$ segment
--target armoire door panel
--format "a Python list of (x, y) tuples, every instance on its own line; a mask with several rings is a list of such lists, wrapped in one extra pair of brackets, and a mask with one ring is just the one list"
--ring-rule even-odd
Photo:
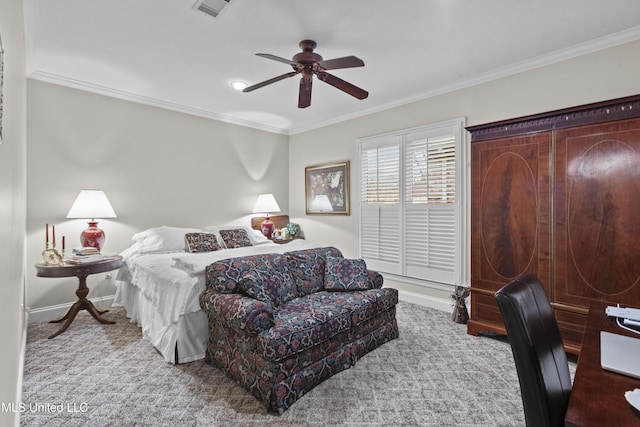
[(513, 279), (523, 274), (532, 273), (539, 277), (547, 293), (550, 293), (551, 277), (550, 253), (551, 249), (551, 183), (550, 178), (551, 156), (551, 132), (545, 132), (529, 135), (483, 141), (472, 144), (472, 174), (471, 219), (472, 231), (471, 244), (472, 248), (471, 267), (471, 317), (468, 324), (468, 333), (475, 334), (481, 331), (504, 332), (501, 316), (494, 297), (495, 292)]
[(548, 292), (550, 284), (550, 159), (551, 137), (549, 132), (482, 142), (472, 145), (473, 154), (472, 177), (472, 286), (474, 280), (484, 283), (483, 288), (491, 287), (494, 291), (516, 277), (528, 273), (536, 273)]
[(554, 293), (553, 298), (555, 302), (587, 307), (592, 300), (601, 300), (640, 305), (640, 222), (638, 218), (640, 211), (640, 118), (557, 131), (555, 138), (555, 241)]

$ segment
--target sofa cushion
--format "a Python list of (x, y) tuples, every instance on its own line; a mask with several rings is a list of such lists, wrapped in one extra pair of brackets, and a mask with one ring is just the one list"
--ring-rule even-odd
[(317, 293), (309, 296), (297, 298), (281, 306), (274, 314), (275, 325), (271, 328), (258, 335), (258, 351), (266, 360), (278, 361), (311, 348), (328, 340), (340, 333), (350, 329), (350, 313), (344, 311), (338, 306), (328, 306), (324, 303), (312, 298)]
[(296, 282), (297, 290), (299, 296), (304, 296), (319, 291), (324, 290), (324, 276), (326, 263), (326, 259), (319, 255), (314, 256), (306, 254), (288, 255), (289, 259), (292, 276)]
[(328, 257), (326, 263), (324, 283), (325, 290), (338, 291), (344, 291), (365, 290), (370, 289), (370, 279), (365, 261), (361, 259), (349, 259)]
[(214, 292), (227, 293), (232, 293), (237, 291), (237, 286), (238, 282), (245, 273), (250, 271), (255, 268), (269, 268), (273, 265), (288, 264), (288, 258), (280, 254), (262, 254), (231, 258), (217, 261), (206, 267), (206, 281), (209, 288)]
[(264, 302), (271, 303), (274, 307), (278, 307), (296, 297), (295, 284), (286, 265), (278, 270), (274, 269), (256, 268), (244, 274), (238, 283), (238, 289), (241, 293)]
[(339, 258), (343, 257), (341, 252), (335, 247), (318, 248), (294, 251), (284, 253), (288, 257), (292, 275), (296, 283), (297, 291), (299, 296), (304, 296), (319, 291), (324, 290), (324, 279), (326, 260), (328, 256)]
[[(390, 288), (383, 288), (364, 291), (348, 292), (332, 292), (322, 291), (294, 299), (279, 307), (274, 314), (274, 326), (268, 330), (261, 332), (258, 337), (258, 351), (267, 360), (278, 361), (311, 348), (331, 339), (344, 331), (351, 329), (355, 325), (380, 315), (380, 313), (395, 306), (398, 301), (397, 290)], [(349, 339), (358, 338), (350, 335)]]

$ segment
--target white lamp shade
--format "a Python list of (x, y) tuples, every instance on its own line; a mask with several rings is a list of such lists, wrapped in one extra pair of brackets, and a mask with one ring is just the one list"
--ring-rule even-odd
[(333, 211), (333, 208), (329, 199), (327, 195), (316, 195), (310, 204), (310, 209), (313, 211)]
[(67, 215), (67, 218), (115, 218), (116, 214), (111, 205), (104, 191), (98, 190), (82, 190), (77, 197)]
[(272, 194), (260, 194), (256, 202), (253, 212), (256, 213), (264, 213), (269, 214), (267, 213), (281, 212), (277, 202)]

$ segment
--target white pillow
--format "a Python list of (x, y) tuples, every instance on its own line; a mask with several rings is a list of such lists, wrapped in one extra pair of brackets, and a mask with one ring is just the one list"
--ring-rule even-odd
[(169, 227), (164, 225), (160, 227), (151, 228), (134, 235), (132, 239), (138, 245), (139, 253), (161, 253), (185, 251), (186, 249), (185, 234), (195, 232), (200, 232), (200, 229), (192, 228)]
[[(219, 236), (219, 231), (222, 230), (227, 230), (244, 229), (247, 233), (247, 234), (253, 246), (266, 243), (271, 242), (260, 230), (255, 230), (248, 226), (240, 225), (229, 225), (227, 226), (209, 226), (205, 228), (205, 232), (215, 233)], [(220, 242), (221, 238), (219, 237), (218, 239)]]

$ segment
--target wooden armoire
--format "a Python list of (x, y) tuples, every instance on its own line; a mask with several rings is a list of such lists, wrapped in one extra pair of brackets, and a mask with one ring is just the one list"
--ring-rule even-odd
[(467, 127), (472, 136), (471, 197), (471, 313), (467, 332), (475, 336), (482, 331), (504, 333), (505, 329), (494, 296), (495, 292), (516, 277), (529, 273), (536, 274), (544, 286), (555, 314), (567, 351), (578, 355), (590, 302), (596, 300), (640, 308), (640, 95), (482, 125)]

